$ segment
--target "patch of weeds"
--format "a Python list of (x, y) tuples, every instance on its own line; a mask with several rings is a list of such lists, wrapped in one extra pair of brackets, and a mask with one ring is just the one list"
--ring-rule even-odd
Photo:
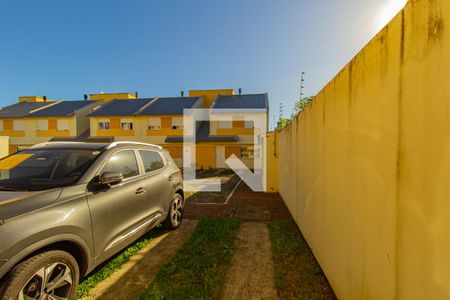
[(145, 292), (141, 295), (139, 299), (219, 299), (221, 294), (227, 270), (234, 252), (234, 242), (240, 224), (238, 220), (234, 219), (200, 219), (195, 230), (189, 239), (178, 251), (173, 258), (162, 267), (154, 280)]
[(336, 298), (325, 276), (298, 228), (296, 224), (292, 221), (278, 221), (276, 222), (270, 222), (267, 224), (270, 234), (275, 271), (275, 282), (281, 299), (336, 299)]
[(82, 280), (78, 286), (75, 296), (75, 299), (80, 299), (83, 297), (88, 295), (89, 291), (97, 285), (97, 284), (111, 276), (111, 274), (118, 270), (122, 265), (129, 261), (129, 259), (148, 244), (154, 237), (163, 233), (165, 231), (160, 225), (149, 232), (132, 245), (120, 252), (112, 258), (101, 265), (95, 269), (95, 270)]

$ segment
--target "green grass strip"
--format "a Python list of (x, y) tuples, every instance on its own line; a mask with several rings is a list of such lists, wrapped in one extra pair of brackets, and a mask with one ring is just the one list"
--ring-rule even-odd
[(227, 270), (234, 252), (234, 242), (239, 226), (239, 221), (235, 219), (200, 219), (195, 230), (189, 239), (178, 251), (173, 258), (162, 267), (158, 273), (155, 279), (148, 288), (138, 299), (219, 299), (224, 283)]
[(122, 265), (129, 261), (130, 258), (143, 248), (157, 235), (161, 234), (164, 230), (161, 228), (156, 228), (149, 232), (141, 238), (136, 242), (103, 264), (95, 269), (95, 270), (82, 280), (78, 286), (75, 296), (75, 299), (80, 299), (83, 297), (88, 295), (89, 291), (93, 288), (100, 282), (108, 278), (113, 273), (119, 269)]
[(293, 221), (279, 221), (275, 222), (270, 222), (267, 224), (270, 234), (275, 271), (275, 282), (281, 299), (335, 299), (334, 293), (329, 285), (327, 280), (304, 238), (296, 225)]

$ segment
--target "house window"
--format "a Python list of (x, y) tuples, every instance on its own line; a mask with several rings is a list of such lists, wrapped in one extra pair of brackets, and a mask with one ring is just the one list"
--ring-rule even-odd
[(3, 124), (3, 120), (0, 120), (0, 131), (4, 131)]
[(62, 131), (69, 130), (69, 121), (64, 119), (60, 119), (62, 120), (57, 120), (57, 129), (58, 131)]
[(105, 120), (99, 120), (98, 123), (98, 130), (109, 130), (110, 128), (110, 124), (109, 120), (103, 119)]
[(183, 126), (183, 118), (172, 118), (172, 129), (176, 130), (177, 129), (181, 129), (185, 128)]
[(120, 126), (121, 130), (133, 130), (133, 123), (131, 119), (121, 119), (121, 121)]
[(251, 146), (244, 146), (242, 147), (241, 148), (241, 158), (249, 158), (247, 159), (259, 158), (260, 156), (260, 149), (255, 149), (255, 147)]
[(232, 128), (232, 121), (218, 121), (218, 128), (221, 129), (228, 129)]
[(160, 130), (161, 128), (161, 119), (159, 118), (151, 118), (149, 119), (148, 120), (148, 130)]
[(16, 131), (24, 131), (25, 129), (25, 124), (23, 120), (14, 120), (13, 123), (13, 130)]
[(48, 129), (48, 120), (37, 120), (37, 130), (40, 131), (47, 131)]
[(252, 121), (244, 121), (244, 127), (249, 129), (254, 128), (254, 122)]

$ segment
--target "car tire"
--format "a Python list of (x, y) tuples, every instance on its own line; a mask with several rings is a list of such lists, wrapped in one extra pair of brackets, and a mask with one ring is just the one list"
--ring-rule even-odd
[(183, 217), (183, 208), (184, 200), (182, 196), (178, 193), (175, 193), (172, 199), (167, 217), (166, 218), (164, 222), (162, 223), (165, 228), (170, 229), (175, 229), (179, 227), (182, 221)]
[(19, 295), (22, 293), (30, 297), (39, 299), (42, 293), (58, 296), (62, 299), (73, 299), (76, 291), (79, 279), (79, 267), (74, 257), (65, 251), (55, 250), (51, 250), (35, 255), (20, 263), (13, 268), (2, 283), (3, 287), (0, 293), (0, 299), (14, 300), (19, 299)]

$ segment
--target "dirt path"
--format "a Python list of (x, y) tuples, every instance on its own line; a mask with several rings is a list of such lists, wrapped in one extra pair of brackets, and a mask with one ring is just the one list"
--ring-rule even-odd
[(243, 222), (239, 230), (237, 238), (236, 251), (231, 263), (225, 282), (225, 286), (221, 297), (226, 300), (231, 299), (279, 299), (275, 286), (273, 278), (273, 270), (274, 270), (268, 229), (265, 223), (251, 222)]
[(119, 270), (114, 273), (107, 279), (98, 284), (95, 288), (90, 291), (89, 296), (83, 298), (83, 300), (92, 299), (135, 299), (146, 287), (153, 279), (163, 264), (171, 257), (175, 254), (179, 247), (185, 243), (196, 227), (197, 221), (191, 220), (183, 220), (182, 225), (176, 230), (165, 234), (154, 239), (147, 246), (134, 256), (125, 264)]

